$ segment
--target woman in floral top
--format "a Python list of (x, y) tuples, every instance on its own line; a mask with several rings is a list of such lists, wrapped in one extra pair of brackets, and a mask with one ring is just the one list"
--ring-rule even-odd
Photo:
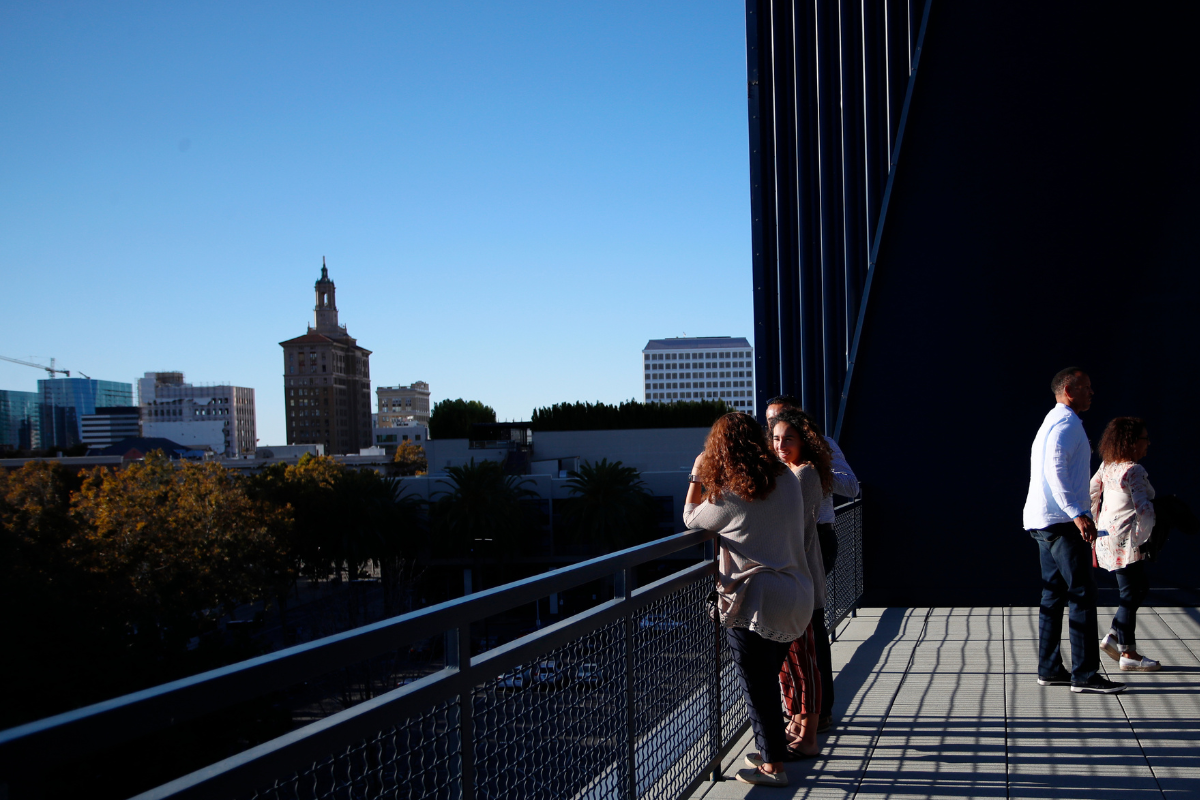
[(1120, 591), (1119, 607), (1108, 634), (1100, 642), (1101, 649), (1119, 663), (1119, 669), (1127, 671), (1155, 671), (1161, 664), (1138, 653), (1135, 644), (1136, 612), (1150, 590), (1141, 548), (1149, 541), (1155, 521), (1154, 490), (1148, 480), (1146, 470), (1138, 463), (1146, 454), (1150, 442), (1143, 420), (1133, 417), (1118, 417), (1109, 423), (1100, 439), (1099, 450), (1103, 462), (1091, 481), (1090, 490), (1092, 513), (1098, 532), (1095, 548), (1096, 563), (1114, 574)]

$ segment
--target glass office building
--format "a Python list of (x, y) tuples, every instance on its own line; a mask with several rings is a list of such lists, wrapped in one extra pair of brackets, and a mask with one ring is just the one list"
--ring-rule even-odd
[(95, 414), (98, 407), (133, 407), (133, 388), (131, 383), (116, 382), (84, 378), (59, 378), (38, 380), (41, 409), (40, 415), (42, 448), (67, 448), (82, 443), (82, 420), (84, 415)]
[(41, 447), (40, 429), (39, 394), (35, 392), (0, 390), (0, 450), (18, 449), (27, 450)]

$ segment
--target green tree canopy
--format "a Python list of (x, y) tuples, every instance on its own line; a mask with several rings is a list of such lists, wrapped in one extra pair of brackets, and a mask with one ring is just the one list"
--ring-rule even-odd
[(709, 427), (722, 415), (734, 410), (722, 400), (706, 400), (669, 403), (643, 403), (630, 399), (618, 405), (579, 402), (556, 404), (546, 408), (534, 409), (531, 419), (531, 428), (536, 431), (598, 430), (697, 427)]
[(528, 513), (522, 501), (536, 497), (536, 493), (525, 488), (526, 481), (505, 473), (503, 464), (489, 460), (477, 462), (473, 459), (469, 465), (447, 468), (449, 490), (441, 493), (431, 509), (435, 548), (443, 553), (462, 557), (501, 558), (525, 551), (531, 529)]
[(567, 486), (572, 496), (564, 501), (563, 524), (572, 540), (582, 544), (603, 547), (607, 550), (616, 550), (652, 539), (656, 531), (656, 506), (635, 468), (623, 466), (621, 461), (612, 462), (602, 459), (598, 462), (584, 462), (578, 471), (569, 471)]
[(467, 401), (460, 398), (453, 400), (444, 400), (437, 403), (431, 412), (429, 426), (430, 437), (434, 439), (443, 439), (466, 438), (473, 423), (496, 423), (496, 412), (489, 406), (475, 400)]

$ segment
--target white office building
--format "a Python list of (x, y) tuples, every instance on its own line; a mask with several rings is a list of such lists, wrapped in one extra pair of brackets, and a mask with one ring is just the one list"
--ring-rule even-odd
[(148, 372), (138, 382), (142, 436), (167, 438), (179, 443), (195, 447), (209, 446), (215, 452), (230, 457), (255, 454), (256, 448), (255, 389), (226, 385), (194, 385), (184, 382), (183, 372)]
[(753, 413), (754, 394), (753, 371), (753, 349), (746, 338), (738, 337), (689, 337), (651, 340), (643, 350), (644, 398), (646, 403), (709, 400), (723, 400), (735, 409)]

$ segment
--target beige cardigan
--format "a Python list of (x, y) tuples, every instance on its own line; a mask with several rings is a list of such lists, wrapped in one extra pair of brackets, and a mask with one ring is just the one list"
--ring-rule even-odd
[(811, 619), (814, 606), (813, 582), (804, 545), (805, 508), (800, 481), (788, 471), (778, 476), (775, 490), (765, 498), (751, 502), (728, 493), (714, 503), (707, 499), (700, 504), (685, 504), (683, 521), (690, 528), (701, 528), (719, 533), (718, 576), (718, 610), (723, 626), (747, 628), (770, 640), (788, 642), (802, 636)]
[(827, 600), (826, 581), (823, 558), (817, 526), (824, 497), (819, 475), (815, 467), (808, 463), (795, 467), (788, 466), (800, 481), (804, 505), (804, 546), (807, 563), (814, 587), (814, 609), (825, 609)]

